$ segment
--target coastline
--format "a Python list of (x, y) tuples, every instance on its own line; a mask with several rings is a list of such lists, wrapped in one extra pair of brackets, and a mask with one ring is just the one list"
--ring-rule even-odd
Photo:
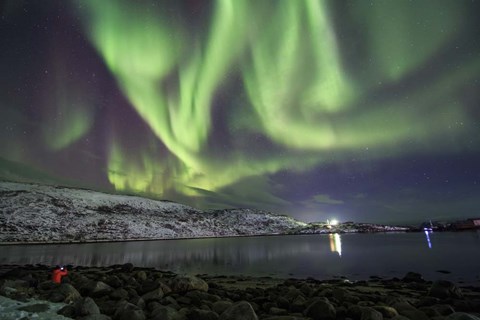
[(68, 267), (69, 273), (61, 285), (50, 281), (52, 267), (41, 265), (0, 265), (0, 295), (12, 299), (23, 301), (34, 298), (45, 308), (51, 303), (64, 303), (59, 313), (77, 319), (164, 319), (161, 315), (170, 314), (172, 319), (244, 319), (234, 315), (250, 314), (250, 319), (288, 320), (301, 319), (409, 319), (413, 320), (434, 319), (477, 319), (480, 315), (480, 287), (459, 286), (448, 281), (426, 281), (420, 274), (409, 272), (401, 279), (376, 277), (354, 282), (343, 279), (302, 279), (244, 276), (182, 275), (150, 268), (139, 268), (128, 264), (103, 267)]
[(336, 232), (338, 231), (315, 233), (288, 233), (260, 234), (238, 235), (228, 235), (210, 236), (188, 237), (164, 238), (139, 238), (117, 239), (99, 239), (91, 240), (45, 241), (20, 241), (16, 242), (12, 241), (0, 241), (0, 246), (29, 245), (50, 245), (73, 244), (109, 243), (126, 242), (156, 241), (186, 240), (191, 240), (233, 238), (262, 237), (289, 236), (304, 236), (315, 235), (344, 234), (367, 234), (376, 233), (381, 234), (386, 233), (390, 234), (412, 232), (421, 232), (419, 231), (404, 231), (392, 230), (386, 231), (371, 231), (367, 232), (363, 231), (355, 232)]
[[(299, 236), (320, 235), (341, 234), (339, 235), (350, 234), (386, 234), (409, 233), (424, 233), (424, 230), (409, 229), (411, 230), (392, 230), (370, 231), (340, 231), (305, 233), (280, 233), (264, 234), (232, 235), (207, 236), (189, 237), (149, 238), (138, 238), (116, 239), (105, 239), (83, 240), (35, 241), (0, 241), (0, 246), (31, 245), (51, 245), (74, 244), (114, 243), (131, 242), (154, 241), (192, 240), (232, 238), (264, 237), (287, 236)], [(452, 232), (478, 232), (480, 229), (466, 229), (464, 230), (447, 230), (435, 231), (435, 233)]]

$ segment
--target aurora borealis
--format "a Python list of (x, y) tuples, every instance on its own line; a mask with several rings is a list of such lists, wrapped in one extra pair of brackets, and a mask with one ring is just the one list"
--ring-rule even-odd
[(480, 24), (477, 19), (480, 1), (460, 0), (376, 1), (348, 0), (185, 0), (181, 1), (9, 0), (0, 5), (1, 14), (0, 147), (0, 171), (3, 179), (55, 183), (171, 200), (202, 208), (246, 207), (264, 209), (310, 221), (330, 219), (381, 222), (396, 222), (478, 216), (480, 201)]

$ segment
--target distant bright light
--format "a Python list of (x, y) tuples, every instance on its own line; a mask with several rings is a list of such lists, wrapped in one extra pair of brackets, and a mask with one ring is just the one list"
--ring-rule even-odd
[(331, 223), (329, 224), (333, 226), (338, 225), (339, 222), (337, 221), (339, 220), (333, 219), (329, 222)]

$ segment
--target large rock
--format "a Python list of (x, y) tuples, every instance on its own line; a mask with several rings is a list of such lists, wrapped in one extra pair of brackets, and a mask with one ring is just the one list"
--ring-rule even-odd
[(134, 265), (131, 263), (126, 263), (121, 266), (121, 270), (124, 272), (132, 272), (134, 268)]
[(63, 295), (63, 302), (68, 303), (74, 302), (75, 301), (81, 298), (81, 296), (79, 292), (70, 284), (66, 283), (62, 283), (58, 288), (58, 292)]
[(189, 315), (190, 320), (191, 319), (200, 320), (218, 320), (219, 318), (218, 314), (212, 311), (208, 310), (196, 309), (192, 309)]
[(233, 304), (232, 302), (228, 301), (221, 300), (221, 301), (214, 302), (212, 306), (212, 310), (218, 314), (221, 314)]
[(421, 274), (414, 272), (409, 272), (404, 276), (403, 281), (406, 282), (425, 282)]
[(186, 275), (188, 276), (178, 276), (171, 280), (171, 284), (170, 286), (173, 292), (177, 293), (180, 292), (185, 292), (194, 290), (198, 290), (207, 292), (208, 290), (208, 285), (204, 280), (194, 276), (190, 276)]
[(141, 270), (142, 271), (138, 271), (135, 276), (137, 280), (142, 281), (148, 280), (147, 279), (147, 273), (145, 271)]
[(168, 306), (160, 306), (156, 308), (151, 312), (151, 319), (154, 320), (184, 320), (185, 316), (173, 308)]
[(107, 284), (114, 288), (119, 288), (123, 286), (123, 281), (118, 277), (114, 275), (111, 275), (110, 277), (109, 275), (105, 281)]
[(304, 312), (305, 315), (314, 319), (315, 320), (332, 320), (336, 318), (336, 311), (333, 305), (327, 301), (321, 298), (317, 298), (310, 304)]
[(116, 314), (115, 320), (145, 320), (146, 318), (144, 313), (143, 310), (139, 310), (127, 309), (129, 310), (125, 310), (117, 315)]
[(78, 300), (77, 301), (75, 305), (75, 312), (77, 316), (85, 316), (89, 315), (100, 314), (100, 312), (99, 308), (91, 297), (87, 297), (86, 298)]
[(460, 289), (453, 283), (449, 281), (443, 280), (439, 280), (435, 282), (434, 282), (431, 287), (427, 295), (443, 299), (451, 298), (462, 299), (463, 295)]
[(215, 302), (220, 300), (220, 296), (210, 294), (206, 292), (197, 290), (193, 290), (186, 293), (185, 296), (186, 297), (190, 298), (193, 304), (195, 304), (199, 305), (205, 302), (206, 301)]
[(75, 318), (76, 311), (75, 306), (71, 305), (67, 305), (57, 311), (57, 314), (62, 315), (66, 317), (73, 318)]
[(293, 300), (291, 304), (289, 306), (291, 312), (301, 312), (305, 309), (305, 305), (307, 301), (303, 296), (298, 296), (297, 298)]
[(370, 307), (364, 307), (363, 306), (360, 320), (383, 320), (383, 314), (378, 311)]
[(143, 300), (147, 303), (154, 300), (156, 301), (160, 301), (164, 295), (164, 293), (162, 289), (160, 288), (158, 288), (154, 290), (145, 294), (142, 296)]
[(392, 318), (398, 315), (398, 312), (393, 307), (385, 306), (374, 306), (373, 308), (377, 311), (381, 313), (385, 318)]
[(122, 301), (117, 304), (117, 310), (116, 310), (114, 315), (114, 319), (119, 320), (144, 320), (145, 318), (144, 312), (137, 306), (131, 303), (124, 301)]
[(447, 317), (445, 318), (448, 320), (480, 320), (480, 318), (476, 316), (466, 313), (460, 312), (456, 312), (451, 314)]
[(91, 281), (85, 286), (81, 289), (88, 295), (94, 297), (99, 297), (110, 294), (113, 290), (114, 289), (107, 284), (101, 281)]
[(408, 318), (418, 320), (429, 320), (429, 317), (423, 312), (419, 310), (407, 302), (402, 302), (400, 301), (393, 304), (392, 303), (392, 307), (396, 309), (399, 314)]
[(221, 320), (259, 320), (255, 312), (250, 303), (246, 301), (241, 301), (233, 304), (222, 313), (219, 318)]
[(129, 296), (128, 291), (122, 288), (118, 288), (116, 289), (110, 293), (110, 298), (116, 300), (126, 300), (128, 297)]

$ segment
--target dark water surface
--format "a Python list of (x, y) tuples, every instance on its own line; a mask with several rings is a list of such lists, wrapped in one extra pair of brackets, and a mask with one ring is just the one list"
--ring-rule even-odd
[[(174, 272), (195, 274), (200, 273), (232, 275), (237, 274), (260, 276), (291, 277), (301, 278), (312, 277), (323, 279), (339, 276), (345, 276), (350, 279), (366, 279), (373, 275), (385, 277), (402, 277), (408, 271), (420, 272), (427, 280), (444, 279), (471, 284), (480, 285), (480, 232), (444, 232), (425, 234), (427, 233), (349, 234), (226, 238), (201, 239), (78, 244), (50, 245), (28, 245), (0, 246), (0, 264), (34, 264), (38, 263), (50, 265), (67, 264), (90, 266), (104, 266), (129, 262), (136, 266), (153, 267)], [(436, 272), (441, 269), (452, 273), (447, 274)]]

